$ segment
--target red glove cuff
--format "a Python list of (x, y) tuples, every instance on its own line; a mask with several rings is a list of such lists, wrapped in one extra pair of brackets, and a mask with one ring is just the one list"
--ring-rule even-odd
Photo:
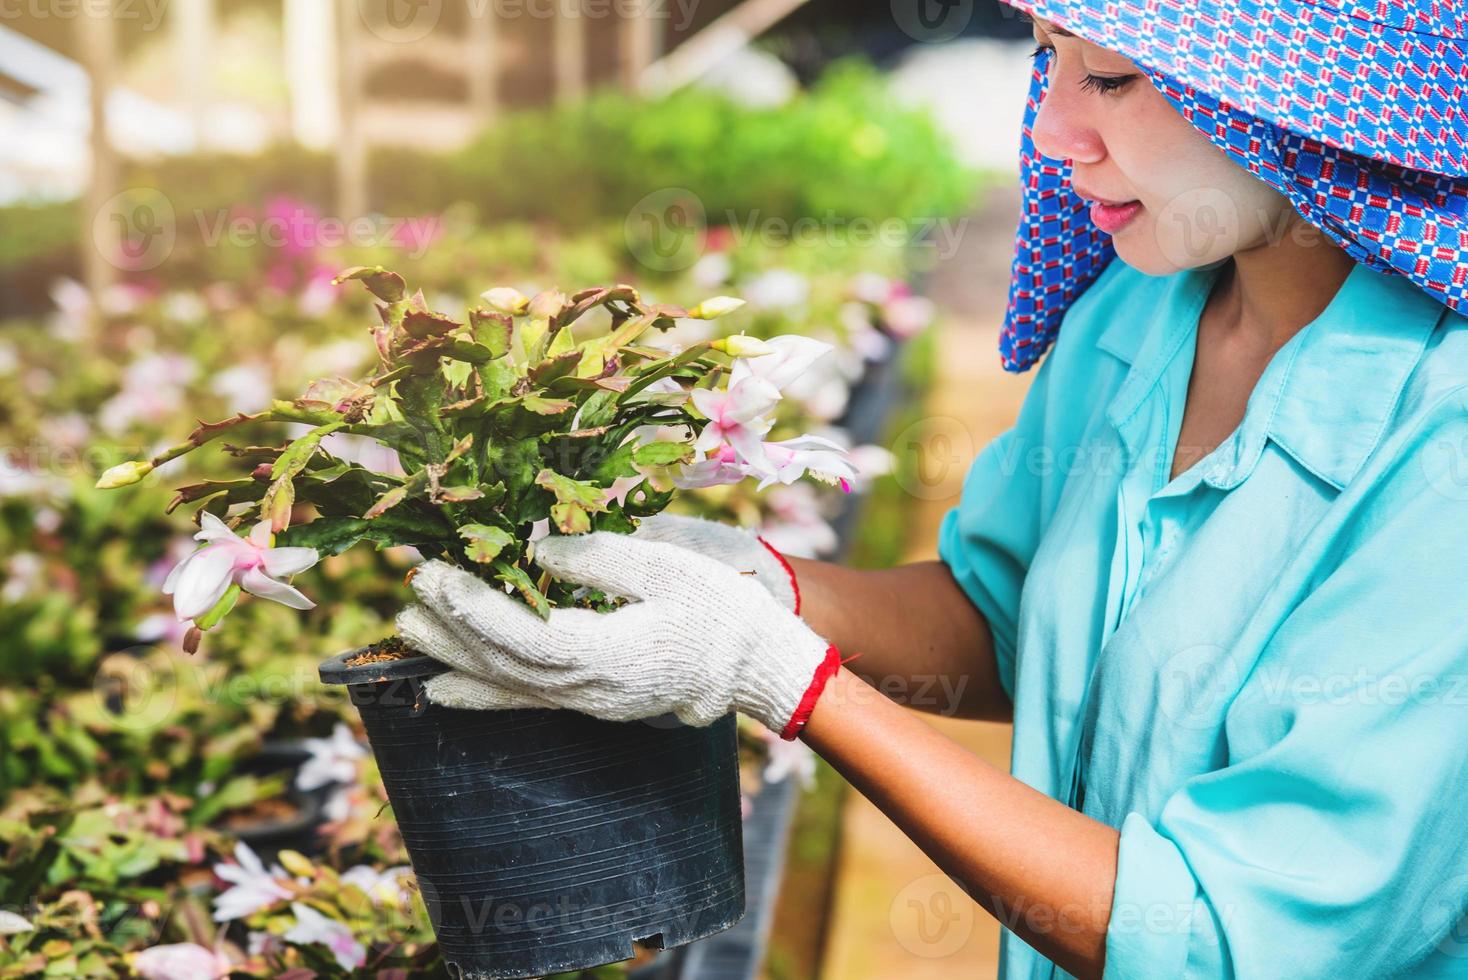
[(830, 678), (836, 674), (842, 664), (840, 652), (832, 643), (827, 649), (824, 659), (817, 668), (809, 685), (790, 720), (780, 733), (780, 737), (785, 740), (794, 740), (806, 725), (823, 690)]
[(801, 605), (801, 598), (797, 580), (794, 570), (785, 557), (762, 537), (756, 536), (757, 540), (775, 557), (785, 571), (789, 578), (794, 594), (794, 613), (799, 616)]

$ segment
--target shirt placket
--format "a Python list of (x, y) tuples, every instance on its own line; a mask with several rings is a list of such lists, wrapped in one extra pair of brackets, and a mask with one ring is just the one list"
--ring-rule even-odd
[(1125, 451), (1124, 471), (1116, 492), (1116, 539), (1107, 586), (1106, 615), (1100, 639), (1100, 651), (1082, 702), (1068, 804), (1079, 811), (1084, 804), (1084, 761), (1092, 728), (1089, 713), (1095, 698), (1093, 689), (1101, 659), (1111, 638), (1130, 612), (1147, 584), (1165, 564), (1176, 542), (1178, 521), (1174, 519), (1184, 497), (1198, 482), (1193, 472), (1169, 482), (1172, 446), (1185, 398), (1175, 391), (1165, 396), (1155, 391), (1150, 397), (1159, 400), (1132, 413), (1116, 427)]

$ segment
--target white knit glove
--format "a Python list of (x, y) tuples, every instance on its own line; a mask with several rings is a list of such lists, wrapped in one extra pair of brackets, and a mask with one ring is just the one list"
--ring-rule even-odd
[(642, 519), (632, 537), (639, 540), (659, 541), (675, 545), (721, 561), (759, 582), (788, 609), (798, 614), (800, 610), (800, 597), (795, 574), (785, 557), (753, 531), (713, 520), (662, 512)]
[(547, 621), (499, 588), (464, 570), (435, 560), (419, 567), (411, 583), (420, 602), (397, 616), (397, 628), (407, 644), (456, 668), (424, 683), (430, 700), (461, 709), (566, 708), (608, 720), (644, 719), (670, 713), (691, 726), (707, 726), (734, 709), (748, 714), (787, 739), (798, 735), (825, 683), (839, 666), (839, 653), (760, 584), (718, 560), (666, 543), (607, 532), (547, 537), (536, 543), (535, 562), (564, 582), (583, 584), (635, 600), (606, 614), (583, 608), (555, 608)]

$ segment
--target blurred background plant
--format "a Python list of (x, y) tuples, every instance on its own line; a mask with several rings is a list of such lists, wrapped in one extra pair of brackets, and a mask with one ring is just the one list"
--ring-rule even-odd
[[(709, 3), (683, 24), (597, 26), (473, 16), (451, 1), (421, 38), (387, 37), (370, 18), (333, 24), (327, 3), (178, 4), (161, 27), (116, 16), (63, 18), (43, 6), (0, 27), (1, 114), (18, 135), (0, 154), (0, 548), (0, 838), (0, 977), (432, 976), (442, 969), (374, 768), (340, 692), (318, 683), (319, 660), (389, 634), (412, 548), (358, 549), (326, 558), (311, 574), (315, 609), (303, 614), (271, 603), (243, 603), (197, 658), (179, 651), (182, 630), (159, 586), (193, 544), (184, 515), (164, 513), (178, 486), (234, 475), (212, 454), (164, 465), (126, 494), (94, 489), (101, 471), (172, 443), (186, 414), (208, 422), (259, 410), (327, 375), (361, 376), (371, 367), (374, 314), (363, 293), (330, 282), (346, 266), (386, 264), (423, 288), (431, 309), (462, 309), (495, 282), (532, 294), (558, 283), (631, 282), (650, 303), (732, 294), (748, 305), (719, 321), (686, 320), (652, 342), (677, 347), (729, 334), (814, 336), (836, 348), (785, 393), (770, 440), (810, 431), (850, 449), (868, 518), (851, 523), (842, 490), (803, 482), (755, 493), (753, 481), (684, 493), (672, 509), (754, 527), (787, 554), (895, 562), (905, 519), (884, 425), (853, 441), (852, 412), (884, 375), (921, 389), (935, 358), (925, 274), (992, 177), (941, 115), (915, 106), (900, 81), (921, 73), (890, 58), (891, 16), (839, 5)], [(747, 792), (791, 776), (818, 787), (800, 854), (827, 865), (837, 782), (806, 753), (742, 725)], [(757, 46), (709, 48), (707, 27), (728, 16)], [(487, 93), (479, 61), (445, 66), (445, 52), (488, 50), (502, 56)], [(377, 468), (370, 442), (333, 433), (331, 454)]]

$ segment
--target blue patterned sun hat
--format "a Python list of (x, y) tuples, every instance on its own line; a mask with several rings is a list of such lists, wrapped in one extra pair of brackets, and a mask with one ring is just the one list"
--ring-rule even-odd
[[(1285, 195), (1303, 218), (1322, 230), (1360, 263), (1405, 276), (1448, 307), (1459, 311), (1468, 300), (1468, 14), (1449, 0), (1205, 0), (1201, 3), (1182, 0), (1004, 0), (1133, 61), (1182, 115), (1241, 166)], [(1066, 310), (1116, 255), (1109, 236), (1091, 223), (1088, 203), (1070, 188), (1070, 161), (1043, 157), (1035, 149), (1031, 129), (1048, 84), (1046, 52), (1036, 60), (1025, 112), (1021, 144), (1022, 208), (1000, 349), (1005, 369), (1022, 372), (1036, 363), (1054, 341)]]

